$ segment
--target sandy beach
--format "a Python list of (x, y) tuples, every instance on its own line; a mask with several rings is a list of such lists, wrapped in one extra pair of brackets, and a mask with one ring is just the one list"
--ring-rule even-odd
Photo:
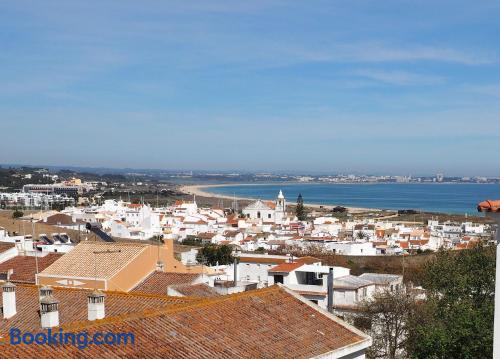
[[(240, 197), (236, 197), (225, 195), (212, 193), (212, 192), (206, 190), (208, 189), (218, 187), (225, 187), (231, 184), (207, 184), (205, 185), (184, 185), (180, 187), (180, 191), (184, 192), (184, 193), (197, 196), (206, 197), (226, 199), (233, 200), (233, 199), (240, 200), (253, 201), (258, 198)], [(382, 211), (380, 209), (364, 208), (360, 207), (356, 207), (342, 206), (348, 209), (352, 213), (360, 213), (367, 212)], [(315, 209), (324, 209), (331, 210), (338, 205), (327, 205), (312, 203), (304, 203), (304, 206)], [(258, 184), (238, 184), (238, 186), (252, 185), (253, 186)]]

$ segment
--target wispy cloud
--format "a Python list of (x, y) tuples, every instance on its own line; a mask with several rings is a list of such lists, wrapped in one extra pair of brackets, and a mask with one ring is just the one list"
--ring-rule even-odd
[(466, 91), (482, 95), (486, 95), (487, 96), (500, 98), (500, 84), (486, 84), (482, 85), (467, 85), (463, 87)]
[(333, 43), (320, 50), (316, 50), (303, 46), (301, 56), (310, 61), (327, 62), (353, 62), (368, 63), (429, 61), (454, 63), (466, 65), (479, 65), (492, 64), (498, 62), (498, 56), (495, 54), (475, 51), (459, 50), (450, 48), (434, 46), (414, 45), (403, 45), (382, 43), (361, 42), (348, 44), (338, 43)]
[(352, 75), (359, 77), (368, 79), (388, 84), (405, 86), (420, 85), (436, 85), (445, 83), (445, 78), (441, 76), (425, 75), (406, 71), (390, 70), (362, 69), (353, 71)]

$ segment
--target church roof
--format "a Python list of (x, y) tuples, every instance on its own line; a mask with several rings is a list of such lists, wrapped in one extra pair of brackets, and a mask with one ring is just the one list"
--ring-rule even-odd
[(261, 200), (258, 200), (254, 202), (245, 207), (245, 210), (270, 210), (271, 208), (265, 203)]

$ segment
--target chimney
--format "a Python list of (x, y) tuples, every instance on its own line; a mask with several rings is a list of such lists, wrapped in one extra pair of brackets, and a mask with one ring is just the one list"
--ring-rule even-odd
[(41, 298), (40, 304), (41, 324), (42, 328), (51, 328), (59, 326), (59, 313), (58, 311), (59, 301), (51, 295)]
[(329, 268), (329, 271), (327, 281), (327, 306), (328, 312), (333, 313), (333, 281), (334, 277), (333, 272), (333, 268)]
[(235, 256), (233, 265), (234, 271), (234, 284), (235, 288), (237, 286), (238, 274), (238, 258), (236, 257)]
[(156, 264), (156, 271), (164, 272), (162, 271), (164, 271), (164, 262), (160, 260), (158, 260)]
[(105, 298), (105, 294), (97, 290), (88, 295), (88, 320), (91, 321), (105, 318), (105, 306), (104, 302)]
[(40, 299), (47, 296), (52, 296), (53, 294), (53, 290), (50, 286), (46, 286), (46, 285), (40, 288), (40, 294), (39, 292)]
[(8, 319), (12, 317), (16, 314), (16, 292), (15, 294), (16, 286), (10, 282), (6, 282), (2, 287), (3, 310), (3, 318)]

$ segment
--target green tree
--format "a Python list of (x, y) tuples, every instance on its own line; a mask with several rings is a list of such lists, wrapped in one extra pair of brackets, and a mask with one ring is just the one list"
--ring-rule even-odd
[(299, 194), (297, 199), (296, 212), (296, 216), (298, 219), (298, 220), (302, 221), (306, 220), (306, 213), (305, 211), (303, 199), (301, 194)]
[(234, 259), (232, 252), (232, 248), (227, 245), (207, 244), (198, 251), (197, 258), (197, 262), (202, 262), (207, 265), (213, 266), (218, 264), (220, 265), (224, 265), (233, 263)]
[(406, 341), (410, 332), (409, 324), (415, 307), (415, 300), (410, 294), (403, 290), (398, 290), (393, 292), (386, 291), (375, 294), (372, 299), (363, 303), (359, 315), (355, 317), (354, 322), (355, 326), (369, 334), (372, 338), (373, 342), (367, 353), (367, 358), (372, 359), (394, 359), (404, 357), (405, 353)]
[(362, 240), (364, 239), (368, 239), (368, 237), (369, 237), (367, 233), (363, 231), (358, 231), (356, 234), (356, 239)]
[(415, 315), (411, 316), (409, 324), (412, 329), (409, 333), (407, 344), (407, 351), (410, 358), (489, 358), (492, 354), (494, 303), (495, 260), (495, 246), (488, 247), (478, 246), (472, 249), (455, 252), (446, 251), (439, 252), (434, 260), (425, 265), (422, 276), (422, 284), (426, 291), (427, 299), (417, 305)]
[(18, 209), (14, 209), (16, 210), (12, 213), (12, 218), (18, 218), (23, 217), (24, 213)]

